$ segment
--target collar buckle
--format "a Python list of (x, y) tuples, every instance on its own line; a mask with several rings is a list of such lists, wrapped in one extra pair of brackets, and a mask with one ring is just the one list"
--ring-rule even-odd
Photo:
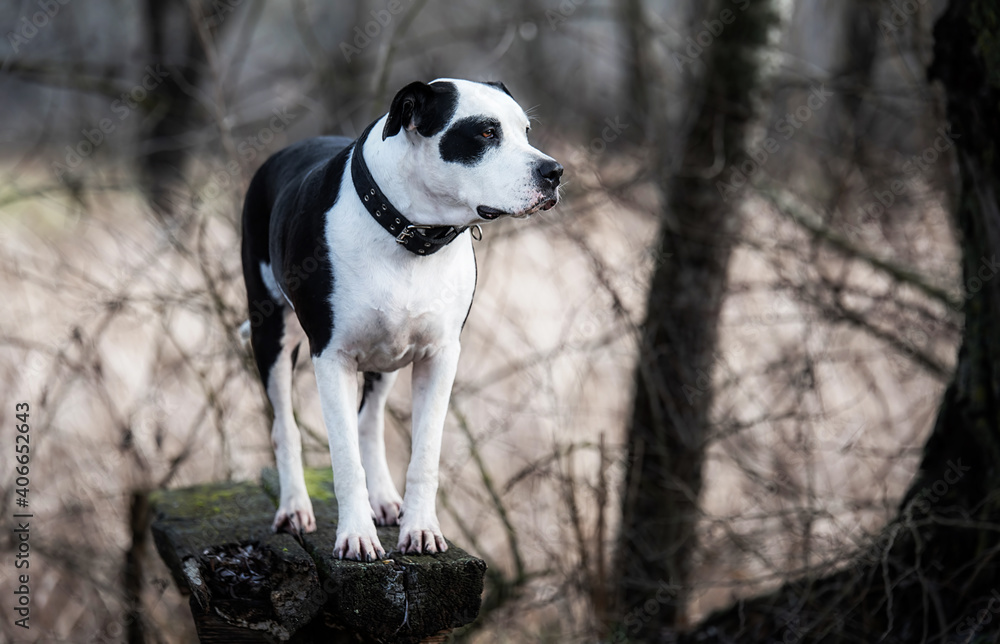
[(416, 233), (415, 231), (436, 229), (440, 226), (421, 224), (407, 224), (404, 228), (396, 237), (397, 243), (406, 244), (410, 238), (414, 237)]
[(399, 234), (395, 239), (397, 243), (405, 245), (408, 242), (409, 238), (413, 237), (415, 233), (414, 232), (415, 226), (411, 224), (405, 227)]

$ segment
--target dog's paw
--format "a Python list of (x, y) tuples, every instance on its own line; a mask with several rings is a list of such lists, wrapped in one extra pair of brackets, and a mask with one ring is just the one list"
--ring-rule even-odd
[(386, 553), (381, 545), (373, 524), (370, 530), (365, 529), (354, 531), (338, 529), (333, 555), (340, 559), (353, 559), (359, 561), (371, 562), (384, 557)]
[(396, 490), (390, 486), (389, 488), (378, 490), (373, 490), (369, 492), (369, 499), (372, 510), (375, 523), (380, 526), (385, 526), (398, 525), (400, 511), (402, 504), (402, 499)]
[(303, 494), (282, 501), (276, 513), (272, 526), (274, 533), (283, 531), (295, 534), (310, 533), (316, 530), (316, 521), (311, 502), (307, 494)]
[(427, 554), (442, 553), (448, 550), (448, 546), (435, 519), (423, 522), (409, 521), (406, 517), (402, 519), (397, 549), (405, 554)]

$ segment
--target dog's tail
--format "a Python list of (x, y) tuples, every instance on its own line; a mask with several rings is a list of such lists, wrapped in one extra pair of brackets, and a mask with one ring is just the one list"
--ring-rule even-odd
[(250, 345), (251, 335), (251, 327), (250, 320), (245, 320), (238, 329), (239, 338), (244, 349), (248, 349)]

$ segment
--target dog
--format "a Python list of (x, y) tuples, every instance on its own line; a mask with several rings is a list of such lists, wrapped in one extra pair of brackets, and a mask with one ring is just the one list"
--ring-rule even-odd
[[(385, 556), (375, 525), (400, 525), (397, 549), (406, 555), (447, 551), (435, 509), (442, 434), (460, 352), (460, 335), (471, 307), (477, 279), (473, 240), (482, 236), (479, 224), (505, 217), (524, 218), (557, 205), (563, 166), (528, 143), (529, 118), (502, 83), (441, 79), (429, 83), (413, 82), (395, 94), (388, 112), (371, 124), (355, 142), (343, 137), (316, 137), (275, 152), (255, 173), (248, 188), (243, 209), (242, 260), (250, 317), (244, 325), (273, 414), (272, 438), (280, 484), (279, 504), (272, 529), (311, 533), (317, 525), (304, 480), (299, 430), (293, 416), (291, 393), (292, 373), (301, 343), (308, 341), (331, 453), (338, 518), (334, 556), (368, 562)], [(387, 466), (384, 442), (384, 404), (400, 368), (412, 366), (412, 447), (403, 498), (396, 489)], [(360, 406), (358, 373), (363, 373)]]

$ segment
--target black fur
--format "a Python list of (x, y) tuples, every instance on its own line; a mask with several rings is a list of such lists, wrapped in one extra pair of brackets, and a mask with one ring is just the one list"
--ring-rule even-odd
[[(253, 236), (253, 228), (259, 233), (261, 228), (266, 231), (269, 216), (269, 212), (263, 214), (263, 222), (260, 217), (248, 222), (245, 205), (244, 212), (244, 232), (242, 244), (243, 269), (248, 298), (249, 318), (251, 326), (251, 344), (255, 361), (263, 384), (266, 389), (270, 371), (281, 350), (281, 341), (284, 329), (283, 303), (275, 302), (269, 294), (259, 270), (256, 251), (261, 251), (261, 238)], [(266, 260), (266, 234), (263, 239), (264, 262)], [(255, 193), (252, 181), (248, 196)]]
[[(243, 265), (250, 306), (251, 339), (262, 380), (266, 384), (269, 371), (278, 354), (283, 330), (284, 303), (272, 300), (260, 274), (259, 261), (270, 263), (278, 284), (293, 304), (300, 322), (309, 340), (311, 354), (315, 356), (322, 352), (332, 337), (333, 315), (327, 303), (332, 292), (334, 275), (329, 260), (329, 249), (326, 242), (324, 214), (336, 203), (352, 140), (341, 137), (318, 137), (294, 144), (270, 157), (255, 174), (248, 190), (243, 213)], [(255, 302), (271, 302), (270, 312), (259, 311), (255, 317)], [(271, 218), (274, 211), (282, 212), (281, 217)]]
[[(470, 116), (458, 120), (450, 126), (441, 139), (439, 146), (440, 155), (444, 161), (458, 163), (469, 166), (477, 164), (481, 161), (487, 150), (499, 146), (502, 139), (502, 135), (499, 120), (484, 116)], [(487, 138), (483, 136), (483, 132), (492, 127), (495, 131), (494, 138)]]
[(411, 83), (399, 91), (393, 98), (382, 134), (383, 140), (399, 133), (401, 128), (408, 128), (412, 123), (420, 135), (427, 137), (433, 136), (442, 130), (454, 115), (458, 101), (458, 91), (453, 83), (442, 81), (429, 84), (418, 82)]

